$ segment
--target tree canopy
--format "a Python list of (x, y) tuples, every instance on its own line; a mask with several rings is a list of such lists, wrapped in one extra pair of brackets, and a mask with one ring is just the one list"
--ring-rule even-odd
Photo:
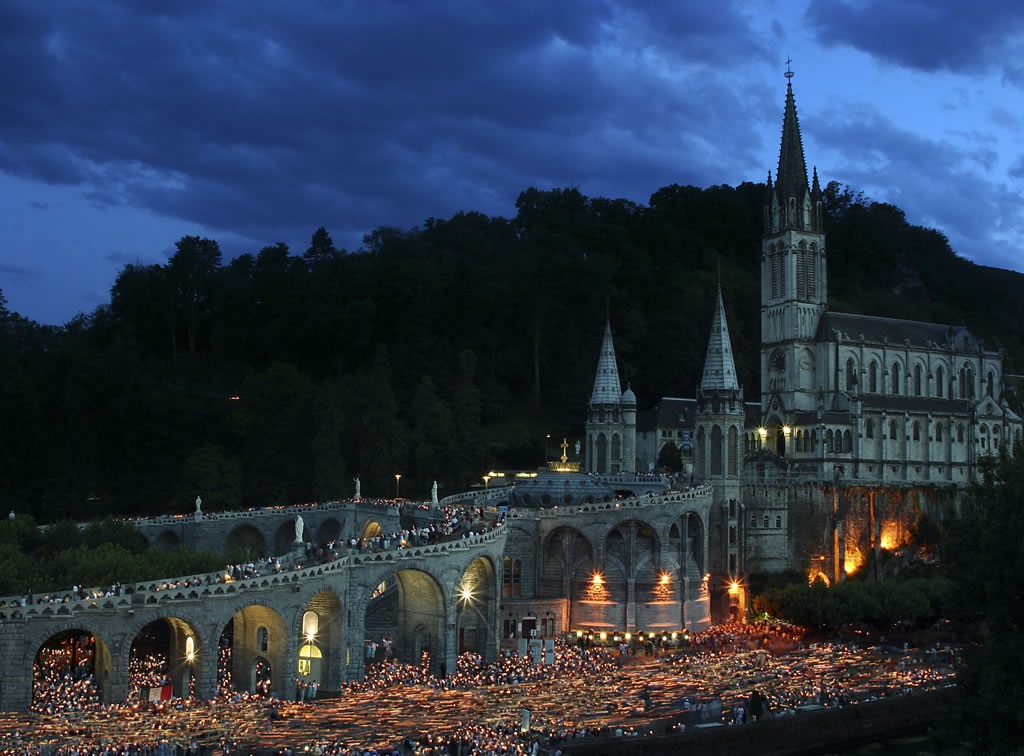
[[(0, 390), (7, 413), (0, 429), (1, 506), (51, 521), (67, 516), (186, 512), (196, 495), (226, 508), (329, 499), (351, 495), (353, 477), (361, 475), (364, 496), (390, 496), (398, 473), (407, 495), (427, 498), (434, 479), (447, 492), (470, 486), (490, 467), (537, 464), (546, 434), (580, 438), (606, 316), (611, 316), (622, 380), (631, 386), (642, 409), (664, 396), (692, 396), (700, 376), (718, 282), (722, 285), (740, 379), (747, 388), (758, 386), (760, 244), (764, 185), (748, 183), (735, 187), (665, 186), (644, 206), (623, 199), (589, 198), (574, 188), (524, 190), (510, 219), (465, 211), (406, 230), (384, 226), (367, 235), (359, 250), (338, 249), (326, 227), (316, 228), (305, 252), (275, 242), (225, 262), (216, 240), (184, 236), (165, 265), (125, 265), (111, 286), (111, 302), (60, 327), (40, 326), (0, 306)], [(835, 183), (826, 188), (830, 299), (835, 309), (966, 325), (1006, 355), (1010, 372), (1024, 359), (1024, 301), (1019, 274), (980, 267), (955, 255), (939, 232), (909, 225), (899, 208), (872, 201)]]

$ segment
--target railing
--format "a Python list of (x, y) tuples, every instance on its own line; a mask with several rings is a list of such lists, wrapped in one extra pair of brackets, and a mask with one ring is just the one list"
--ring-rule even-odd
[[(105, 589), (89, 591), (86, 598), (77, 598), (69, 591), (45, 594), (49, 596), (62, 595), (60, 600), (25, 602), (23, 596), (0, 598), (0, 621), (69, 616), (85, 611), (111, 612), (161, 604), (170, 601), (186, 601), (228, 595), (245, 591), (275, 589), (288, 585), (299, 585), (307, 579), (333, 574), (354, 567), (401, 563), (408, 560), (463, 552), (486, 545), (506, 535), (508, 526), (501, 523), (484, 532), (427, 545), (405, 547), (388, 551), (348, 554), (323, 563), (302, 568), (300, 561), (288, 570), (283, 563), (281, 572), (254, 575), (235, 580), (229, 577), (226, 570), (152, 581), (144, 581), (121, 586), (117, 594)], [(270, 564), (269, 559), (260, 564)]]
[(307, 513), (311, 510), (328, 511), (345, 509), (354, 505), (364, 505), (385, 508), (397, 508), (401, 502), (394, 500), (347, 499), (328, 502), (281, 506), (277, 507), (263, 507), (244, 510), (220, 511), (207, 513), (202, 511), (197, 518), (196, 513), (165, 515), (157, 517), (128, 519), (128, 521), (137, 527), (182, 524), (198, 520), (209, 521), (246, 519), (254, 517), (266, 517), (293, 514), (297, 515)]
[(711, 494), (713, 490), (713, 484), (708, 482), (683, 491), (672, 491), (662, 494), (651, 494), (623, 499), (566, 506), (557, 505), (547, 508), (511, 510), (507, 515), (510, 519), (529, 519), (535, 517), (562, 517), (585, 513), (617, 510), (640, 509), (670, 503), (681, 503), (703, 498)]

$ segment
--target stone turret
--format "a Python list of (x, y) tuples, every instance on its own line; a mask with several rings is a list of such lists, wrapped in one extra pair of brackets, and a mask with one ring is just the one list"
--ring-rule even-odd
[(585, 427), (586, 433), (586, 469), (591, 472), (608, 473), (636, 472), (636, 397), (630, 388), (622, 392), (610, 322), (607, 320)]

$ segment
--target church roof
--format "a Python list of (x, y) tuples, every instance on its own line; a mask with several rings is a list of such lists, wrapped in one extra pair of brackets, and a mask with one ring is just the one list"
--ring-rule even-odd
[(594, 387), (591, 399), (591, 404), (619, 404), (622, 398), (622, 393), (612, 335), (610, 321), (607, 321), (597, 369)]
[(658, 430), (692, 429), (694, 425), (694, 417), (697, 407), (696, 399), (662, 397), (651, 409), (637, 414), (637, 432), (644, 432)]
[(862, 339), (867, 343), (897, 345), (906, 345), (921, 349), (943, 349), (960, 352), (976, 352), (981, 346), (978, 341), (965, 327), (881, 317), (841, 313), (825, 312), (820, 320), (816, 338), (820, 341), (833, 341), (839, 338), (848, 341), (858, 341)]
[(704, 390), (738, 390), (739, 386), (720, 286), (716, 298), (716, 305), (700, 388)]

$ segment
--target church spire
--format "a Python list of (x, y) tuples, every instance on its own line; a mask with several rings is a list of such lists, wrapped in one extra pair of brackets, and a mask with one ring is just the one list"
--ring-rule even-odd
[(787, 71), (787, 91), (778, 168), (775, 180), (775, 188), (778, 201), (782, 207), (788, 207), (787, 199), (795, 199), (798, 207), (802, 206), (805, 195), (809, 191), (806, 164), (792, 85), (793, 71)]
[(739, 390), (739, 386), (725, 312), (721, 289), (720, 285), (717, 291), (716, 304), (700, 387), (701, 391), (718, 390)]
[(609, 318), (606, 322), (606, 326), (591, 399), (591, 404), (618, 404), (622, 395), (616, 357)]

